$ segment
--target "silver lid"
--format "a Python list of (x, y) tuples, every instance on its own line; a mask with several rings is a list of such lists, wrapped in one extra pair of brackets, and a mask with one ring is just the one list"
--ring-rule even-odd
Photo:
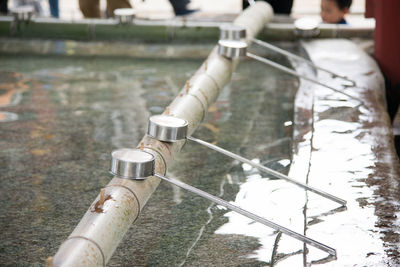
[(165, 115), (154, 115), (149, 118), (148, 130), (147, 134), (152, 137), (158, 140), (168, 142), (175, 142), (181, 140), (186, 139), (187, 133), (188, 124), (186, 120), (179, 118), (171, 116)]
[(145, 179), (150, 176), (154, 175), (155, 161), (155, 157), (151, 154), (147, 152), (137, 149), (132, 149), (125, 148), (116, 150), (111, 153), (112, 158), (111, 163), (110, 173), (121, 178), (139, 180)]
[(298, 36), (302, 37), (309, 38), (317, 36), (320, 32), (319, 26), (319, 22), (317, 19), (304, 17), (306, 18), (302, 18), (298, 19), (294, 22), (295, 30), (295, 34)]
[(34, 7), (30, 5), (22, 5), (24, 6), (19, 6), (12, 9), (11, 11), (13, 14), (16, 13), (33, 13), (34, 11)]
[(227, 58), (231, 59), (235, 59), (246, 56), (247, 48), (247, 43), (242, 41), (234, 40), (219, 40), (218, 43), (218, 54)]
[(114, 14), (115, 16), (118, 20), (120, 24), (128, 24), (132, 23), (133, 19), (135, 18), (136, 12), (133, 8), (119, 8), (114, 10)]
[(31, 18), (34, 12), (34, 7), (30, 5), (22, 5), (24, 6), (19, 6), (12, 9), (11, 12), (16, 20), (19, 21), (30, 21)]
[(233, 24), (225, 24), (220, 27), (220, 34), (219, 39), (222, 40), (226, 39), (227, 40), (241, 40), (246, 38), (246, 29), (245, 27)]

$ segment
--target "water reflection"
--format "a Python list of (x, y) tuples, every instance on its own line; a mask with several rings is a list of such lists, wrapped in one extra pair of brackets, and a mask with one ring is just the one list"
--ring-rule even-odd
[[(372, 266), (395, 265), (396, 259), (385, 252), (387, 246), (398, 246), (392, 242), (382, 242), (382, 231), (377, 223), (382, 220), (377, 216), (380, 205), (380, 199), (386, 198), (389, 193), (379, 189), (381, 196), (377, 195), (377, 187), (371, 185), (370, 181), (384, 175), (376, 167), (376, 154), (374, 146), (376, 136), (370, 130), (377, 131), (386, 128), (375, 121), (374, 126), (370, 123), (376, 115), (367, 108), (352, 100), (348, 101), (337, 100), (339, 96), (328, 92), (322, 88), (314, 88), (316, 97), (312, 103), (300, 105), (304, 109), (309, 109), (312, 113), (303, 116), (312, 118), (308, 129), (312, 135), (308, 136), (310, 152), (299, 150), (299, 155), (310, 154), (310, 160), (299, 164), (308, 169), (308, 183), (324, 190), (330, 190), (348, 201), (347, 209), (335, 209), (323, 200), (312, 194), (307, 194), (307, 207), (305, 211), (306, 225), (305, 229), (307, 235), (318, 235), (320, 240), (329, 240), (329, 244), (337, 248), (338, 259), (328, 264), (330, 266), (349, 266), (354, 264), (361, 266)], [(322, 254), (310, 247), (309, 251), (305, 257), (308, 262), (319, 264), (327, 263)], [(331, 81), (326, 77), (319, 77), (326, 80)], [(308, 102), (303, 99), (302, 103)], [(398, 199), (393, 202), (398, 203)]]
[(18, 114), (14, 113), (6, 112), (0, 112), (0, 122), (7, 122), (14, 121), (18, 120)]
[[(21, 101), (22, 97), (22, 93), (28, 88), (27, 81), (23, 79), (21, 74), (16, 72), (8, 71), (0, 71), (0, 108), (7, 108), (12, 107), (18, 105)], [(4, 111), (0, 111), (0, 122), (8, 122), (15, 121), (19, 119), (18, 113)]]
[[(272, 181), (264, 178), (259, 175), (252, 175), (247, 177), (247, 181), (240, 186), (240, 189), (233, 203), (258, 215), (282, 225), (290, 225), (292, 228), (303, 224), (301, 216), (305, 198), (304, 192), (284, 182), (276, 180)], [(249, 219), (232, 212), (228, 212), (225, 216), (229, 218), (229, 223), (225, 224), (216, 231), (216, 233), (223, 234), (238, 234), (250, 236), (258, 238), (262, 246), (251, 254), (248, 257), (254, 257), (262, 261), (269, 262), (273, 250), (276, 231), (269, 229), (263, 225), (256, 223)], [(299, 250), (302, 246), (301, 242), (293, 240), (290, 242), (285, 242), (279, 245), (279, 249), (280, 253), (290, 254)], [(297, 228), (298, 233), (302, 230)]]
[[(0, 55), (2, 63), (0, 74), (0, 121), (8, 120), (0, 125), (0, 167), (2, 174), (0, 181), (1, 194), (0, 199), (3, 204), (0, 209), (1, 245), (0, 265), (41, 265), (49, 255), (53, 255), (61, 243), (70, 233), (97, 193), (110, 179), (108, 174), (109, 152), (116, 148), (135, 145), (144, 134), (149, 114), (147, 105), (166, 106), (171, 100), (172, 93), (168, 87), (161, 88), (154, 83), (161, 84), (170, 73), (168, 63), (156, 63), (152, 60), (137, 62), (132, 64), (131, 60), (56, 57), (10, 56)], [(179, 72), (169, 79), (184, 83), (188, 70), (195, 69), (199, 62), (177, 62), (175, 68)], [(146, 94), (155, 95), (161, 90), (166, 91), (162, 98), (152, 97), (146, 100)], [(150, 84), (147, 82), (149, 73), (156, 73)], [(120, 67), (122, 71), (114, 71)]]

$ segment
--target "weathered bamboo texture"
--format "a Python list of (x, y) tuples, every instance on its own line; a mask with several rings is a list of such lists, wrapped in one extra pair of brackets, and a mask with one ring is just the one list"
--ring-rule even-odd
[[(78, 225), (68, 238), (61, 246), (52, 261), (53, 266), (105, 266), (131, 224), (136, 220), (144, 206), (160, 182), (159, 178), (151, 177), (143, 181), (135, 181), (114, 177), (106, 187), (102, 198), (105, 202), (100, 203), (100, 195), (96, 198)], [(166, 109), (164, 113), (186, 119), (189, 124), (188, 133), (192, 134), (202, 120), (209, 107), (216, 99), (222, 88), (230, 81), (231, 75), (238, 62), (227, 59), (218, 55), (215, 47), (207, 59), (195, 74), (185, 85), (179, 94)], [(273, 16), (273, 12), (270, 6), (264, 2), (260, 1), (246, 10), (235, 20), (235, 24), (243, 26), (247, 29), (248, 43), (266, 25)], [(175, 154), (180, 151), (185, 142), (169, 143), (160, 142), (145, 135), (138, 147), (153, 154), (156, 158), (156, 173), (165, 174), (168, 165), (173, 159)]]

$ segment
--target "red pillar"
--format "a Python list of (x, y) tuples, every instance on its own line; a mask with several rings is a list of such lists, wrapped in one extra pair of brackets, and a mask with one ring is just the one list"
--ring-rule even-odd
[(374, 56), (378, 63), (382, 71), (392, 86), (394, 87), (400, 83), (400, 0), (366, 0), (366, 10), (365, 17), (375, 17), (376, 25), (374, 35)]

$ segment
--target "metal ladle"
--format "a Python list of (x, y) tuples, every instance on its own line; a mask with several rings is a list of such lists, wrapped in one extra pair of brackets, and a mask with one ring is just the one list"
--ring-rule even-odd
[(303, 38), (312, 38), (318, 36), (320, 33), (319, 25), (319, 21), (316, 19), (308, 17), (303, 17), (305, 18), (300, 18), (294, 21), (295, 35), (296, 35)]
[[(295, 20), (294, 24), (295, 30), (295, 34), (300, 37), (305, 38), (310, 38), (315, 37), (320, 34), (319, 23), (316, 19), (312, 18), (306, 17), (304, 18), (300, 18), (296, 20)], [(250, 4), (248, 5), (254, 5), (256, 1), (252, 0), (248, 0), (246, 1)], [(252, 40), (256, 40), (258, 39), (254, 39)]]
[(128, 24), (132, 24), (133, 20), (135, 17), (136, 13), (135, 9), (131, 8), (119, 8), (114, 10), (114, 15), (116, 19), (117, 19), (119, 24), (123, 24), (127, 25)]
[(309, 186), (309, 185), (300, 182), (276, 171), (238, 155), (217, 146), (196, 138), (187, 135), (188, 124), (186, 120), (177, 117), (166, 115), (154, 115), (149, 118), (149, 121), (147, 134), (151, 137), (163, 142), (175, 142), (186, 139), (193, 141), (239, 161), (250, 165), (262, 171), (280, 179), (282, 179), (310, 191), (329, 199), (345, 207), (346, 201), (330, 194)]
[(10, 25), (11, 34), (13, 35), (20, 31), (23, 26), (23, 25), (27, 25), (32, 21), (32, 17), (34, 13), (34, 9), (33, 6), (27, 5), (23, 5), (25, 6), (21, 6), (11, 9), (11, 12), (13, 16), (13, 20)]
[(136, 149), (125, 149), (127, 148), (114, 151), (111, 153), (112, 157), (110, 172), (114, 175), (120, 178), (136, 180), (144, 180), (151, 176), (157, 177), (211, 201), (227, 208), (255, 221), (263, 224), (267, 226), (303, 242), (326, 252), (335, 257), (336, 257), (336, 251), (335, 249), (307, 237), (275, 223), (243, 209), (215, 196), (175, 179), (171, 178), (155, 173), (155, 158), (152, 154), (142, 150)]
[(23, 22), (28, 23), (31, 21), (34, 11), (34, 7), (29, 5), (22, 5), (24, 6), (19, 6), (12, 9), (11, 8), (11, 12), (13, 16), (15, 21), (19, 22)]
[[(275, 62), (248, 52), (247, 51), (247, 43), (244, 41), (246, 37), (246, 30), (244, 27), (232, 24), (227, 25), (220, 26), (220, 38), (218, 44), (219, 49), (218, 51), (220, 55), (232, 59), (243, 57), (248, 57), (256, 60), (290, 74), (296, 76), (328, 88), (336, 92), (340, 93), (358, 101), (361, 103), (360, 99), (350, 95), (340, 90), (312, 78), (299, 74), (291, 69)], [(355, 81), (351, 80), (344, 76), (335, 73), (331, 71), (316, 65), (311, 61), (294, 54), (275, 46), (252, 37), (251, 40), (257, 44), (281, 54), (304, 62), (314, 67), (315, 68), (328, 73), (334, 78), (338, 77), (351, 83), (351, 85), (346, 84), (345, 87), (354, 86), (356, 85)]]

